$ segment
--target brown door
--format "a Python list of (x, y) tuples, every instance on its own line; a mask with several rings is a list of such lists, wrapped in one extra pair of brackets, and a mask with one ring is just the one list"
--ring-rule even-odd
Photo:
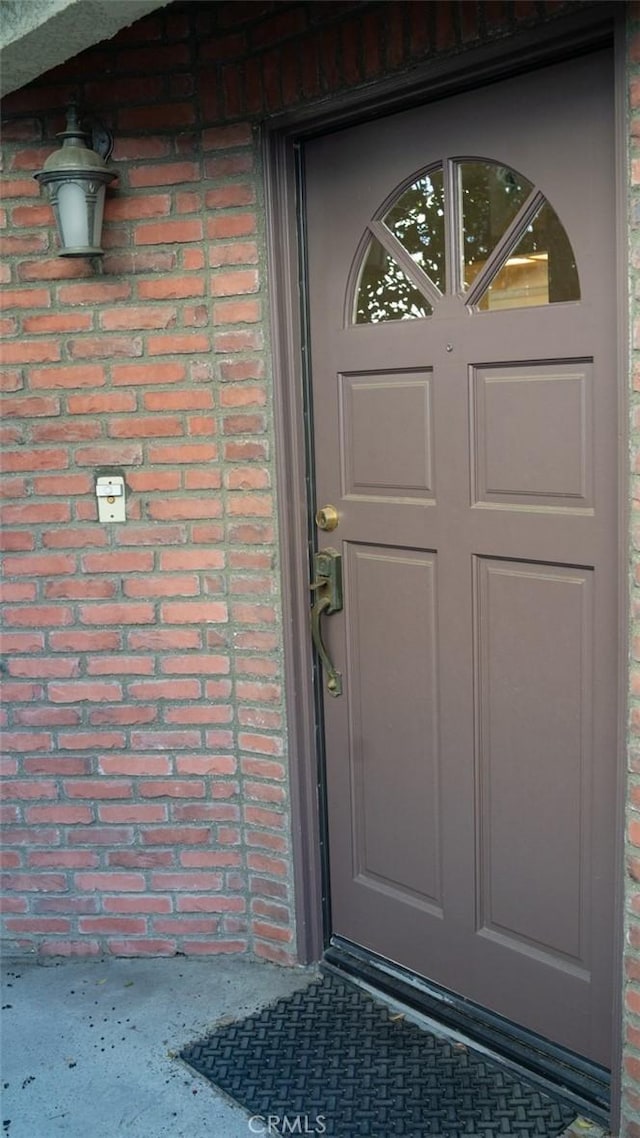
[(323, 619), (327, 647), (342, 678), (343, 694), (332, 698), (323, 679), (332, 931), (603, 1065), (610, 1062), (613, 909), (616, 627), (616, 396), (614, 379), (613, 176), (610, 57), (600, 53), (313, 140), (305, 153), (315, 466), (317, 506), (335, 505), (340, 521), (334, 532), (318, 532), (318, 546), (342, 553), (345, 607)]

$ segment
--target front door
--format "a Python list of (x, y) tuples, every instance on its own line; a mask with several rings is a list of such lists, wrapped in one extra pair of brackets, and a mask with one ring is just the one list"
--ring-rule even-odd
[(333, 532), (318, 528), (318, 547), (342, 554), (344, 608), (322, 618), (326, 647), (341, 678), (341, 695), (332, 694), (323, 678), (332, 928), (338, 934), (605, 1066), (611, 1058), (617, 582), (615, 319), (611, 58), (604, 51), (313, 140), (306, 146), (306, 212), (316, 499), (318, 507), (335, 506), (339, 523)]

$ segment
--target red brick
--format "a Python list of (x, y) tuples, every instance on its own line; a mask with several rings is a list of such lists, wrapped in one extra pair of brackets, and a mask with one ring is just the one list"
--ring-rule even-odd
[(195, 162), (174, 162), (132, 167), (129, 173), (129, 183), (134, 188), (143, 188), (160, 185), (174, 185), (187, 182), (199, 181), (201, 176), (199, 164)]
[(172, 940), (150, 939), (146, 938), (139, 940), (112, 940), (108, 941), (109, 950), (115, 955), (120, 956), (173, 956), (177, 950), (176, 942)]
[(199, 595), (200, 585), (198, 577), (194, 574), (190, 575), (153, 578), (148, 576), (129, 578), (123, 582), (125, 596), (132, 597), (195, 596)]
[(215, 933), (219, 925), (218, 918), (204, 918), (173, 917), (154, 921), (154, 930), (159, 933), (174, 934), (178, 935), (211, 934)]
[[(177, 872), (172, 873), (166, 872), (151, 873), (151, 888), (160, 891), (167, 890), (171, 891), (186, 890), (197, 891), (201, 890), (207, 892), (220, 890), (223, 886), (223, 879), (221, 873)], [(206, 900), (222, 902), (222, 908), (226, 907), (224, 903), (232, 899), (226, 898), (208, 898)], [(188, 911), (181, 906), (179, 898), (178, 907), (180, 911)], [(236, 911), (235, 906), (228, 906)], [(212, 909), (207, 911), (216, 911)]]
[(17, 498), (24, 498), (27, 494), (27, 480), (24, 478), (19, 478), (4, 478), (0, 484), (0, 497), (4, 499)]
[(100, 313), (100, 327), (106, 331), (136, 329), (163, 329), (173, 326), (177, 319), (177, 310), (173, 307), (148, 306), (142, 307), (123, 306), (119, 308), (106, 310)]
[(88, 604), (79, 606), (79, 618), (81, 623), (95, 625), (112, 624), (116, 625), (139, 624), (149, 624), (155, 621), (154, 605), (140, 602), (122, 602), (114, 604)]
[[(150, 630), (130, 632), (128, 638), (130, 648), (134, 650), (145, 650), (158, 651), (183, 649), (188, 650), (198, 649), (202, 647), (201, 633), (194, 629), (154, 629)], [(190, 671), (197, 672), (197, 666)]]
[[(10, 806), (0, 805), (0, 821), (4, 825), (16, 825), (20, 820), (20, 809), (16, 806)], [(55, 834), (51, 840), (55, 841)]]
[(161, 662), (161, 670), (167, 674), (194, 674), (198, 675), (207, 674), (228, 674), (230, 670), (230, 662), (227, 656), (211, 654), (207, 655), (198, 655), (191, 653), (185, 656), (172, 656), (163, 658)]
[(33, 605), (27, 608), (8, 608), (5, 615), (6, 624), (10, 627), (53, 627), (72, 624), (73, 615), (70, 609), (64, 606), (47, 605)]
[(44, 634), (37, 632), (26, 632), (24, 633), (3, 633), (2, 642), (5, 652), (38, 652), (42, 650), (44, 646)]
[(105, 896), (102, 900), (102, 905), (105, 912), (114, 913), (135, 913), (166, 914), (172, 912), (172, 903), (168, 897), (142, 895), (138, 893), (134, 896), (111, 897)]
[(99, 337), (68, 341), (67, 348), (72, 358), (76, 359), (134, 357), (141, 356), (143, 352), (143, 343), (141, 338), (111, 337), (100, 338)]
[(181, 266), (183, 270), (190, 271), (201, 270), (205, 268), (205, 260), (204, 249), (200, 246), (186, 246), (181, 252)]
[(264, 336), (261, 329), (229, 330), (216, 334), (214, 338), (214, 347), (217, 352), (240, 352), (256, 350), (264, 347)]
[(22, 340), (15, 343), (5, 343), (2, 354), (4, 363), (9, 365), (14, 364), (52, 362), (60, 360), (60, 347), (58, 343), (51, 341), (47, 342), (41, 341), (28, 341)]
[(27, 333), (61, 333), (88, 331), (93, 327), (93, 316), (89, 314), (72, 313), (74, 314), (59, 314), (28, 316), (23, 317), (23, 332)]
[(61, 874), (49, 874), (41, 873), (37, 874), (15, 873), (13, 874), (3, 874), (1, 880), (2, 888), (10, 891), (23, 892), (64, 892), (67, 888), (67, 878)]
[(44, 584), (44, 594), (47, 600), (65, 600), (69, 601), (106, 600), (110, 597), (115, 596), (116, 586), (114, 580), (93, 580), (85, 578), (69, 577), (60, 580), (50, 580)]
[(22, 308), (31, 310), (35, 308), (44, 307), (49, 308), (51, 305), (51, 296), (49, 288), (22, 288), (13, 290), (7, 289), (3, 290), (2, 297), (2, 303), (3, 309)]
[[(77, 775), (89, 773), (91, 760), (87, 758), (56, 756), (49, 755), (45, 757), (25, 759), (23, 765), (25, 774), (53, 775)], [(44, 725), (73, 724), (79, 722), (79, 713), (65, 709), (47, 708), (36, 709), (43, 715), (47, 714), (51, 716), (51, 723)], [(25, 714), (29, 714), (28, 709)]]
[(17, 271), (18, 278), (25, 281), (62, 280), (85, 278), (91, 274), (92, 270), (88, 261), (84, 258), (76, 260), (65, 258), (53, 257), (48, 260), (27, 260), (18, 264)]
[(79, 657), (64, 659), (54, 659), (38, 657), (14, 658), (8, 661), (9, 672), (12, 676), (24, 678), (34, 678), (59, 677), (66, 678), (77, 676), (80, 671), (80, 661)]
[(36, 934), (67, 933), (71, 932), (71, 920), (60, 917), (36, 917), (32, 918), (6, 918), (6, 928), (8, 932)]
[(19, 396), (12, 399), (5, 399), (2, 403), (2, 414), (8, 418), (55, 416), (60, 414), (60, 399), (53, 396)]
[(30, 867), (69, 869), (88, 869), (95, 868), (99, 863), (99, 856), (91, 851), (55, 850), (53, 851), (33, 851), (28, 854), (27, 862)]
[(209, 263), (212, 268), (217, 268), (229, 265), (256, 264), (258, 260), (257, 245), (253, 242), (238, 242), (230, 244), (216, 244), (211, 247), (209, 253)]
[(131, 471), (128, 476), (127, 483), (133, 491), (144, 492), (151, 491), (162, 492), (176, 490), (180, 487), (180, 473), (176, 471), (165, 471)]
[(36, 555), (23, 557), (15, 556), (5, 558), (3, 562), (4, 572), (8, 575), (38, 576), (42, 575), (53, 576), (74, 572), (76, 568), (76, 558), (71, 555), (49, 555), (44, 556)]
[(286, 799), (286, 793), (285, 788), (264, 783), (252, 783), (245, 780), (244, 787), (244, 792), (247, 798), (255, 799), (259, 801), (282, 804)]
[(99, 779), (89, 779), (87, 780), (65, 780), (63, 785), (65, 793), (69, 798), (106, 799), (119, 799), (130, 798), (132, 793), (132, 785), (130, 781), (119, 781), (112, 779), (107, 780)]
[(34, 179), (4, 179), (0, 186), (0, 195), (3, 199), (7, 199), (19, 197), (38, 197), (40, 192), (38, 184)]
[(161, 464), (204, 463), (214, 461), (217, 457), (217, 449), (214, 443), (176, 443), (169, 445), (148, 446), (148, 462)]
[(211, 346), (208, 336), (193, 334), (177, 334), (162, 336), (149, 336), (147, 342), (147, 348), (150, 355), (157, 355), (204, 352), (208, 352)]
[(112, 369), (112, 378), (115, 385), (129, 385), (175, 383), (185, 379), (185, 365), (176, 361), (169, 363), (145, 363), (134, 365), (114, 365)]
[(140, 546), (151, 545), (155, 547), (182, 543), (186, 541), (186, 533), (183, 526), (139, 526), (135, 527), (130, 525), (119, 530), (117, 538), (119, 544), (129, 546)]
[(275, 876), (286, 876), (289, 868), (287, 863), (284, 859), (272, 857), (265, 854), (253, 852), (249, 852), (247, 856), (247, 864), (249, 868)]
[(135, 137), (129, 138), (118, 134), (115, 139), (113, 157), (115, 161), (133, 161), (166, 157), (170, 154), (171, 146), (168, 140), (157, 137)]
[(58, 736), (58, 747), (67, 750), (79, 750), (84, 751), (96, 749), (115, 749), (122, 748), (125, 743), (125, 736), (123, 732), (109, 732), (88, 731), (67, 734), (60, 732)]
[(111, 651), (117, 650), (121, 645), (121, 635), (115, 631), (92, 631), (74, 630), (72, 631), (51, 633), (49, 637), (50, 648), (55, 651), (71, 652), (78, 651), (82, 652)]
[(193, 276), (186, 277), (170, 278), (144, 281), (140, 281), (138, 285), (138, 294), (141, 299), (179, 299), (205, 296), (205, 283), (203, 277)]
[(54, 702), (72, 702), (85, 701), (96, 702), (122, 700), (122, 687), (119, 683), (95, 680), (64, 683), (48, 683), (48, 697)]
[(58, 291), (59, 302), (64, 305), (93, 305), (128, 299), (131, 294), (131, 285), (127, 282), (114, 282), (107, 280), (103, 281), (84, 281), (78, 284), (68, 284), (59, 286)]
[[(24, 388), (24, 384), (20, 370), (2, 369), (0, 372), (0, 391), (7, 393), (15, 392)], [(0, 262), (0, 273), (2, 266)]]
[(86, 554), (81, 558), (82, 569), (84, 573), (115, 573), (119, 574), (133, 572), (148, 573), (153, 570), (154, 556), (151, 551), (131, 551), (127, 549), (104, 552), (94, 552)]
[[(47, 232), (32, 232), (34, 233), (10, 234), (3, 234), (0, 238), (0, 254), (5, 257), (16, 256), (22, 256), (30, 254), (46, 254), (49, 249), (49, 238)], [(6, 280), (11, 280), (9, 275)]]
[(177, 780), (172, 778), (171, 780), (154, 782), (150, 780), (140, 784), (139, 793), (143, 798), (161, 797), (184, 798), (203, 798), (206, 792), (205, 783), (199, 780)]
[[(14, 471), (61, 470), (69, 467), (69, 457), (66, 451), (59, 449), (57, 450), (30, 450), (11, 452), (5, 451), (2, 461), (4, 472)], [(44, 521), (57, 521), (68, 520), (68, 511), (61, 511), (58, 505), (54, 507), (43, 504), (42, 506), (28, 507), (4, 507), (3, 516), (6, 525), (11, 517), (21, 518), (20, 510), (26, 511), (26, 521), (37, 521), (32, 511), (37, 510), (46, 512), (38, 519)], [(53, 510), (50, 516), (46, 514), (47, 509)], [(21, 524), (19, 520), (16, 524)]]
[(181, 624), (209, 622), (213, 623), (226, 622), (228, 618), (228, 610), (225, 603), (217, 601), (167, 601), (161, 605), (160, 614), (162, 622)]
[[(139, 197), (131, 197), (108, 200), (105, 207), (105, 221), (121, 221), (145, 219), (152, 217), (159, 217), (169, 215), (171, 207), (171, 194), (156, 194)], [(130, 180), (136, 170), (131, 169), (130, 174)]]
[[(40, 779), (36, 781), (3, 779), (2, 792), (4, 798), (17, 800), (38, 798), (47, 799), (56, 799), (58, 795), (57, 784), (52, 780)], [(14, 749), (11, 744), (3, 739), (3, 743), (8, 750)], [(36, 750), (49, 749), (37, 745), (32, 749)], [(30, 747), (18, 747), (17, 750), (30, 750)], [(37, 736), (33, 738), (39, 739), (41, 737)]]
[(180, 731), (174, 730), (165, 730), (161, 731), (131, 731), (131, 744), (133, 748), (146, 751), (160, 750), (162, 751), (181, 750), (198, 748), (201, 742), (200, 732), (196, 730), (184, 730)]
[(147, 921), (143, 918), (107, 916), (98, 916), (96, 917), (79, 917), (78, 922), (78, 929), (80, 933), (109, 934), (145, 934), (147, 930)]
[(203, 150), (219, 150), (251, 145), (252, 137), (252, 127), (247, 123), (236, 123), (228, 125), (213, 127), (202, 132), (202, 144)]
[(199, 827), (178, 826), (174, 827), (160, 827), (142, 832), (141, 839), (144, 845), (164, 845), (171, 847), (189, 844), (206, 845), (210, 843), (211, 837), (211, 829), (207, 826)]
[(132, 412), (136, 410), (136, 397), (134, 392), (124, 391), (120, 392), (109, 392), (84, 395), (70, 395), (67, 400), (67, 408), (70, 414), (87, 415)]
[(240, 213), (227, 213), (214, 215), (207, 219), (207, 238), (214, 240), (224, 240), (235, 237), (242, 237), (251, 235), (256, 232), (257, 225), (256, 216), (253, 212), (244, 212)]
[(138, 873), (96, 872), (94, 873), (76, 873), (74, 879), (75, 886), (80, 890), (90, 892), (94, 891), (115, 892), (142, 892), (145, 887), (145, 880), (143, 875)]
[(198, 219), (187, 219), (143, 224), (137, 226), (134, 235), (134, 244), (139, 245), (148, 245), (177, 243), (181, 244), (193, 241), (201, 241), (204, 237), (202, 220)]
[(11, 222), (13, 226), (28, 228), (33, 228), (49, 224), (51, 220), (51, 207), (47, 204), (38, 204), (16, 205), (11, 211)]
[(252, 152), (245, 152), (236, 154), (224, 155), (207, 159), (204, 168), (205, 177), (213, 180), (247, 173), (252, 171), (254, 167), (254, 161)]
[(33, 369), (30, 374), (30, 385), (32, 389), (55, 389), (64, 388), (71, 389), (87, 387), (99, 387), (105, 384), (105, 375), (104, 368), (100, 365), (66, 365), (56, 368)]
[[(194, 912), (245, 912), (246, 904), (242, 897), (213, 896), (183, 896), (177, 898), (177, 911), (181, 913)], [(192, 877), (219, 880), (221, 884), (216, 887), (222, 888), (222, 876), (218, 874), (187, 874), (177, 875), (187, 880)], [(201, 888), (217, 888), (213, 886), (201, 886)], [(190, 888), (186, 884), (178, 888)]]
[(169, 273), (175, 269), (177, 262), (177, 255), (175, 251), (169, 250), (147, 249), (146, 251), (136, 249), (136, 251), (111, 253), (106, 254), (103, 259), (104, 271), (115, 275), (120, 274), (136, 275), (150, 272)]

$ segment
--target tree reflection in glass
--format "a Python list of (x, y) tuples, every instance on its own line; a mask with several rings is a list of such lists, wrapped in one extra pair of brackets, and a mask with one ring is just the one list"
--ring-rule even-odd
[(483, 267), (488, 257), (513, 220), (533, 189), (533, 184), (512, 169), (490, 162), (465, 161), (458, 166), (459, 188), (461, 207), (461, 224), (463, 271), (463, 289), (467, 289)]
[(404, 192), (383, 220), (386, 225), (441, 292), (445, 292), (445, 224), (443, 172), (441, 167), (422, 176)]
[(408, 279), (396, 263), (389, 255), (377, 239), (373, 238), (361, 273), (357, 297), (356, 323), (374, 323), (426, 317), (432, 313), (432, 308), (424, 296)]

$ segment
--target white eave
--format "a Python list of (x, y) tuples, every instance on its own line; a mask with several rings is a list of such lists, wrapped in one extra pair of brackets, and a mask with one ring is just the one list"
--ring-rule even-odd
[(0, 0), (0, 95), (5, 95), (26, 85), (34, 79), (95, 44), (110, 38), (123, 28), (132, 24), (152, 11), (166, 5), (172, 0)]

